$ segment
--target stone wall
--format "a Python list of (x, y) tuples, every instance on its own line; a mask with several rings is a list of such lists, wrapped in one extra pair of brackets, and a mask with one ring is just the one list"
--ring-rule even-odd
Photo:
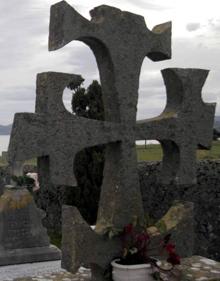
[[(139, 163), (138, 168), (139, 176), (145, 211), (151, 219), (155, 221), (163, 216), (172, 204), (173, 200), (181, 200), (194, 202), (195, 206), (195, 230), (196, 240), (194, 254), (205, 256), (220, 261), (220, 160), (216, 161), (204, 160), (197, 163), (197, 184), (193, 185), (183, 185), (179, 186), (174, 184), (164, 185), (160, 183), (160, 162), (143, 162)], [(45, 210), (47, 214), (44, 223), (47, 228), (51, 231), (59, 232), (61, 228), (61, 208), (62, 204), (71, 204), (75, 202), (79, 205), (80, 191), (78, 188), (68, 188), (64, 186), (57, 188), (50, 184), (46, 176), (42, 174), (40, 179), (42, 189), (36, 196), (37, 205)], [(87, 210), (80, 209), (81, 213), (85, 214)], [(44, 166), (44, 171), (47, 171)]]
[[(197, 185), (178, 186), (174, 184), (167, 185), (163, 185), (159, 182), (160, 174), (160, 162), (143, 162), (139, 163), (138, 168), (139, 176), (145, 211), (154, 222), (163, 216), (175, 200), (190, 201), (195, 203), (195, 230), (196, 240), (194, 253), (200, 255), (215, 259), (220, 261), (220, 161), (203, 160), (197, 163)], [(51, 231), (59, 231), (61, 228), (61, 208), (62, 204), (71, 204), (76, 201), (79, 205), (80, 191), (78, 188), (68, 188), (64, 186), (59, 188), (53, 187), (45, 175), (42, 175), (43, 180), (41, 183), (42, 190), (36, 196), (37, 205), (45, 210), (47, 214), (44, 222), (46, 227)], [(85, 214), (87, 210), (80, 209), (81, 213)]]
[(189, 201), (194, 202), (195, 214), (195, 232), (196, 237), (194, 253), (215, 259), (216, 260), (220, 260), (220, 160), (218, 161), (203, 160), (197, 163), (197, 184), (189, 186), (178, 186), (174, 184), (166, 185), (162, 185), (157, 178), (160, 178), (160, 162), (143, 162), (139, 163), (138, 167), (141, 186), (145, 210), (153, 220), (159, 219), (169, 208), (174, 200)]
[[(174, 200), (181, 200), (194, 202), (195, 206), (196, 236), (196, 240), (194, 252), (197, 254), (209, 257), (220, 261), (220, 161), (203, 160), (197, 163), (197, 184), (190, 186), (178, 186), (174, 184), (168, 185), (162, 185), (158, 180), (160, 177), (160, 162), (143, 162), (139, 163), (138, 168), (145, 210), (149, 215), (151, 219), (155, 221), (165, 214)], [(63, 203), (70, 204), (79, 200), (78, 194), (81, 192), (76, 188), (68, 188), (64, 186), (59, 188), (55, 188), (51, 185), (46, 177), (42, 177), (45, 178), (41, 184), (41, 191), (35, 194), (36, 204), (47, 212), (47, 216), (44, 222), (45, 226), (50, 230), (59, 231), (61, 227), (61, 207)], [(3, 177), (7, 176), (6, 169), (0, 168), (0, 180), (2, 183), (0, 187), (3, 187)], [(36, 171), (34, 167), (25, 167), (25, 172), (30, 171)], [(81, 213), (85, 213), (87, 210), (81, 210)]]

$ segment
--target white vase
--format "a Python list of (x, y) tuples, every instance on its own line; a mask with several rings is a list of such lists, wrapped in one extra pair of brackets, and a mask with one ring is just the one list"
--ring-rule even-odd
[(114, 281), (154, 281), (154, 280), (151, 274), (154, 273), (150, 264), (127, 265), (122, 265), (117, 263), (118, 260), (117, 259), (113, 261), (112, 260), (111, 264), (113, 268), (112, 271), (112, 277)]

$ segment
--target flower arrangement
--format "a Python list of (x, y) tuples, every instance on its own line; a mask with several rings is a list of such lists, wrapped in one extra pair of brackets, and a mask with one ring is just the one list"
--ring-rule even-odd
[[(159, 241), (157, 245), (152, 247), (152, 243), (153, 237), (148, 233), (147, 228), (142, 226), (138, 224), (133, 224), (131, 223), (125, 226), (120, 236), (122, 243), (122, 254), (117, 263), (125, 265), (150, 264), (153, 270), (152, 277), (156, 280), (162, 280), (161, 273), (171, 272), (175, 265), (180, 265), (180, 257), (176, 252), (175, 245), (170, 242), (171, 238), (171, 234), (168, 234)], [(152, 251), (157, 257), (159, 256), (166, 260), (170, 267), (162, 268), (159, 264), (156, 258), (151, 256)]]
[(24, 175), (25, 176), (12, 176), (12, 180), (16, 185), (16, 186), (20, 187), (25, 186), (31, 193), (33, 190), (33, 186), (34, 188), (35, 183), (34, 179), (33, 179), (28, 176)]

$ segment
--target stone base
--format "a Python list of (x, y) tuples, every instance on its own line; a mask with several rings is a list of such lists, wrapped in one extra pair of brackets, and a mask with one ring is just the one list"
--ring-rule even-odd
[(16, 264), (29, 263), (47, 261), (57, 260), (61, 259), (61, 252), (56, 246), (52, 245), (51, 245), (47, 247), (42, 247), (28, 248), (20, 249), (8, 250), (0, 251), (0, 266), (5, 265), (11, 265)]
[[(0, 280), (27, 281), (41, 281), (45, 280), (56, 281), (91, 281), (91, 270), (81, 267), (76, 274), (72, 274), (61, 268), (60, 261), (54, 261), (52, 262), (43, 262), (39, 263), (25, 264), (14, 266), (8, 266), (0, 267)], [(220, 281), (220, 263), (203, 257), (197, 256), (192, 256), (194, 257), (186, 258), (181, 260), (181, 266), (177, 266), (176, 270), (173, 271), (168, 280), (171, 281)]]

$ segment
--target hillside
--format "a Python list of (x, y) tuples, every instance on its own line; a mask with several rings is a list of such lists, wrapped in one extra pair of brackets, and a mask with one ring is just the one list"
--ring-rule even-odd
[(220, 116), (215, 116), (214, 127), (216, 129), (219, 131), (220, 131)]
[(10, 125), (0, 125), (0, 135), (10, 135), (11, 130), (12, 128), (12, 124), (8, 124)]

